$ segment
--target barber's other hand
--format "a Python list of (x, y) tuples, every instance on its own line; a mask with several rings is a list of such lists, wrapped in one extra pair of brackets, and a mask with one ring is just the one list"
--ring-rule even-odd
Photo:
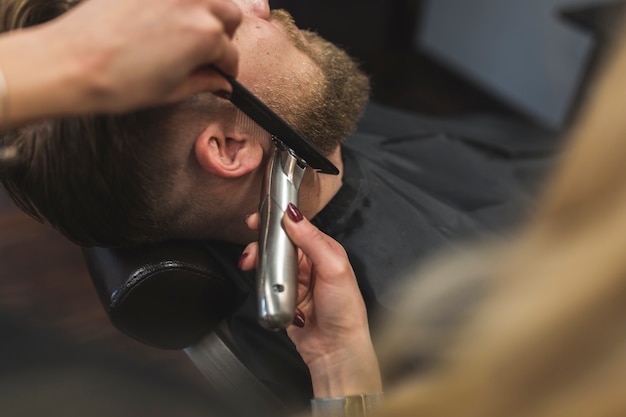
[[(310, 370), (315, 397), (335, 397), (363, 393), (375, 393), (383, 391), (377, 359), (371, 341), (366, 310), (355, 276), (345, 251), (339, 243), (323, 233), (302, 216), (296, 207), (290, 206), (283, 219), (283, 226), (291, 240), (299, 247), (299, 283), (297, 307), (306, 319), (303, 327), (292, 325), (286, 331)], [(245, 249), (240, 266), (245, 270), (252, 270), (256, 265), (257, 246), (254, 242)], [(248, 225), (253, 229), (258, 226), (258, 214), (248, 218)]]
[(237, 73), (238, 55), (231, 39), (242, 18), (241, 10), (230, 0), (88, 0), (60, 18), (67, 24), (56, 27), (60, 33), (76, 39), (68, 41), (93, 77), (93, 82), (106, 110), (120, 111), (145, 105), (177, 100), (200, 91), (230, 90), (229, 84), (215, 72), (206, 69), (206, 64), (212, 63), (233, 76)]
[(208, 69), (208, 64), (213, 64), (234, 77), (238, 70), (238, 53), (231, 39), (243, 16), (239, 7), (229, 0), (85, 0), (68, 12), (45, 24), (7, 34), (0, 45), (0, 57), (6, 57), (1, 66), (7, 80), (9, 109), (8, 120), (13, 126), (43, 117), (76, 115), (90, 113), (117, 113), (179, 100), (201, 91), (231, 91), (230, 85), (214, 71)]

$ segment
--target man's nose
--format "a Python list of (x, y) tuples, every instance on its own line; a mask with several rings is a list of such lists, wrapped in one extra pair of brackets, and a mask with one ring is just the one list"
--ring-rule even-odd
[(244, 14), (250, 14), (263, 19), (269, 19), (270, 15), (270, 9), (268, 0), (231, 0), (239, 6)]

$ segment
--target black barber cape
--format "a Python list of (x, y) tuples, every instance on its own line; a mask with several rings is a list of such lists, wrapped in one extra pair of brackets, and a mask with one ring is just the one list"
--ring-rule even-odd
[[(543, 157), (555, 144), (551, 136), (523, 126), (485, 119), (458, 120), (454, 121), (422, 118), (370, 103), (355, 135), (350, 137), (342, 147), (345, 169), (342, 188), (327, 206), (312, 220), (320, 229), (340, 242), (346, 250), (354, 269), (370, 315), (380, 310), (393, 310), (394, 290), (412, 268), (435, 251), (450, 246), (460, 239), (479, 236), (508, 229), (523, 217), (530, 205), (529, 180), (543, 165)], [(293, 412), (306, 409), (312, 396), (308, 371), (285, 332), (272, 332), (261, 328), (257, 321), (257, 307), (252, 274), (242, 274), (236, 281), (247, 282), (246, 289), (250, 294), (228, 322), (235, 350), (253, 374), (282, 399)]]

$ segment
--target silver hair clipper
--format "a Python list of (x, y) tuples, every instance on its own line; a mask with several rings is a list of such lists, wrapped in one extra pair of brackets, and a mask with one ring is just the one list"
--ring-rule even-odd
[(298, 205), (300, 187), (307, 166), (305, 162), (296, 156), (294, 152), (278, 140), (274, 140), (276, 147), (268, 168), (265, 184), (260, 203), (259, 246), (256, 285), (257, 283), (259, 322), (268, 329), (278, 329), (287, 327), (293, 320), (297, 297), (298, 256), (296, 247), (290, 240), (282, 227), (282, 219), (289, 203)]
[(321, 173), (336, 175), (340, 172), (323, 154), (255, 96), (233, 78), (216, 67), (210, 68), (221, 74), (232, 86), (232, 92), (228, 98), (233, 104), (271, 135), (276, 148), (265, 177), (265, 184), (260, 203), (261, 221), (259, 227), (259, 255), (257, 267), (257, 288), (259, 320), (264, 327), (271, 329), (285, 328), (292, 323), (297, 299), (297, 249), (289, 239), (282, 227), (282, 217), (289, 203), (298, 204), (300, 186), (307, 167), (311, 167)]

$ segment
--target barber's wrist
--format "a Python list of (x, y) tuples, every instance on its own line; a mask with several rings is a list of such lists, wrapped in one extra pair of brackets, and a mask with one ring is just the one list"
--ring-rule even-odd
[(312, 417), (367, 417), (374, 414), (382, 401), (383, 397), (383, 393), (360, 394), (343, 397), (329, 398), (315, 398), (311, 400), (311, 413)]
[(356, 341), (351, 346), (347, 346), (343, 349), (321, 355), (314, 360), (307, 363), (310, 372), (314, 396), (318, 398), (326, 398), (341, 397), (366, 393), (375, 393), (382, 392), (382, 384), (378, 362), (371, 341), (368, 337), (361, 341)]

